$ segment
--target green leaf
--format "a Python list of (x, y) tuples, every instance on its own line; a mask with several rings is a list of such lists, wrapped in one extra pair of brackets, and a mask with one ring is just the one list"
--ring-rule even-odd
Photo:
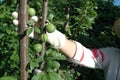
[(41, 5), (39, 1), (37, 3), (36, 1), (37, 7), (39, 7), (40, 10), (41, 6)]
[(50, 49), (46, 51), (46, 56), (47, 60), (65, 60), (66, 58), (66, 57), (57, 51), (53, 50), (54, 49)]
[(72, 37), (72, 33), (69, 27), (68, 29), (67, 27), (66, 31), (70, 37), (71, 35)]
[(55, 61), (48, 61), (45, 66), (47, 70), (53, 71), (57, 71), (57, 68), (58, 70), (60, 66), (59, 62)]
[(34, 20), (29, 20), (27, 24), (29, 25), (27, 26), (34, 26), (35, 24)]
[(6, 35), (4, 34), (0, 34), (0, 39), (4, 36)]
[(54, 16), (51, 12), (48, 17), (49, 20), (52, 21), (54, 17)]
[(41, 33), (41, 30), (37, 27), (33, 27), (35, 32), (39, 34)]
[(1, 77), (0, 80), (18, 80), (16, 78), (9, 76), (3, 76), (5, 77)]
[(42, 74), (43, 73), (38, 73), (34, 75), (31, 80), (41, 80)]
[(42, 80), (50, 80), (47, 73), (45, 72), (41, 79)]
[(30, 61), (30, 69), (32, 70), (37, 67), (39, 67), (39, 63), (37, 62), (33, 59), (34, 60)]
[(50, 71), (49, 72), (45, 72), (41, 80), (63, 80), (57, 73)]
[(6, 32), (7, 34), (11, 34), (11, 30), (7, 28), (6, 27)]
[(17, 55), (14, 51), (14, 55), (13, 53), (10, 57), (11, 60), (15, 62), (19, 62), (19, 58), (17, 57), (19, 57), (18, 54)]
[(37, 63), (44, 61), (44, 57), (43, 56), (39, 56), (36, 60), (36, 62), (39, 62)]
[(33, 29), (32, 27), (28, 27), (27, 31), (26, 32), (27, 35), (30, 35), (32, 33)]

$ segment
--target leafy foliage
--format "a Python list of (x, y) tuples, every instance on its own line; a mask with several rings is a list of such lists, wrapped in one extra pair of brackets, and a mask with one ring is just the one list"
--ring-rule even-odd
[(3, 76), (5, 77), (1, 77), (0, 80), (9, 80), (7, 79), (12, 80), (18, 80), (13, 77), (9, 76)]
[[(87, 47), (92, 48), (98, 48), (102, 47), (111, 46), (120, 47), (119, 44), (119, 40), (116, 36), (112, 31), (113, 21), (119, 17), (120, 17), (120, 7), (118, 6), (113, 5), (113, 1), (95, 0), (49, 0), (49, 2), (48, 19), (54, 24), (55, 24), (56, 28), (62, 32), (65, 33), (68, 38), (73, 39), (79, 41)], [(29, 77), (30, 80), (68, 80), (92, 80), (90, 79), (104, 80), (103, 72), (100, 70), (95, 70), (82, 67), (66, 61), (66, 57), (58, 50), (53, 49), (48, 43), (46, 43), (47, 49), (46, 47), (45, 55), (43, 56), (37, 57), (39, 53), (35, 53), (33, 49), (33, 45), (37, 43), (40, 43), (41, 41), (33, 39), (29, 39), (29, 58), (28, 71), (30, 76)], [(15, 77), (19, 79), (19, 42), (18, 33), (16, 30), (17, 27), (12, 24), (13, 17), (12, 19), (11, 14), (14, 11), (18, 11), (18, 4), (16, 0), (3, 0), (0, 4), (0, 8), (1, 12), (0, 17), (0, 62), (0, 76), (11, 76)], [(43, 1), (39, 0), (28, 0), (28, 3), (29, 7), (33, 7), (36, 11), (36, 15), (40, 17), (42, 14), (41, 15), (42, 9), (42, 5)], [(40, 35), (42, 31), (41, 30), (40, 28), (36, 27), (35, 23), (31, 21), (27, 21), (31, 28), (27, 28), (29, 29), (25, 32), (28, 36), (32, 31), (33, 28), (35, 32)], [(43, 63), (44, 61), (44, 68), (40, 71), (43, 71), (41, 73), (33, 74), (34, 73), (34, 69), (39, 68), (39, 64)], [(66, 18), (67, 14), (66, 16), (67, 11), (66, 8), (70, 7), (70, 13), (69, 19)], [(69, 24), (67, 28), (64, 26), (67, 22)]]
[[(15, 3), (12, 3), (12, 4), (6, 1), (4, 1), (0, 3), (0, 10), (2, 11), (0, 15), (0, 35), (1, 33), (0, 38), (0, 59), (1, 57), (0, 64), (1, 64), (0, 67), (0, 76), (9, 75), (17, 77), (17, 75), (19, 72), (19, 65), (18, 67), (19, 61), (18, 52), (18, 48), (19, 42), (18, 44), (18, 39), (17, 35), (18, 35), (17, 31), (15, 30), (16, 28), (12, 23), (12, 21), (11, 12), (14, 11), (15, 7)], [(8, 8), (9, 6), (9, 10)]]
[(116, 6), (114, 5), (112, 0), (104, 1), (105, 0), (101, 1), (98, 0), (97, 2), (98, 4), (98, 9), (96, 10), (98, 14), (98, 16), (95, 20), (95, 25), (94, 23), (92, 27), (94, 28), (92, 30), (86, 31), (89, 33), (89, 37), (90, 43), (87, 43), (91, 45), (90, 47), (94, 47), (93, 48), (97, 47), (97, 48), (110, 46), (119, 47), (120, 47), (119, 44), (119, 40), (118, 38), (112, 30), (113, 24), (114, 26), (114, 21), (118, 18), (120, 17), (120, 10), (119, 12), (120, 8), (119, 6)]

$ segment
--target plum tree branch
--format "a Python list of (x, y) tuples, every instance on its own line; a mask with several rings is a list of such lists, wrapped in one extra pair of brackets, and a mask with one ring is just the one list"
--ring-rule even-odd
[[(47, 18), (48, 6), (48, 0), (43, 0), (43, 4), (42, 15), (42, 30), (44, 33), (45, 22), (46, 24)], [(42, 43), (42, 47), (43, 47), (41, 52), (41, 56), (44, 56), (45, 54), (45, 42)], [(44, 65), (44, 62), (40, 65), (40, 69), (42, 69)]]
[(20, 49), (19, 53), (20, 55), (20, 77), (21, 79), (19, 80), (27, 80), (28, 76), (27, 69), (26, 69), (28, 62), (28, 37), (25, 33), (25, 31), (27, 27), (27, 22), (28, 18), (27, 11), (27, 0), (19, 0), (19, 10), (18, 14), (19, 26), (19, 41), (20, 45), (19, 43)]

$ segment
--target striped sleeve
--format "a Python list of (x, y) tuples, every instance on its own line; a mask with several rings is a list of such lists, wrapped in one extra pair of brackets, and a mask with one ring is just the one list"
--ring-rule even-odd
[(74, 60), (71, 62), (77, 63), (77, 64), (91, 68), (102, 68), (102, 65), (104, 61), (104, 56), (103, 52), (97, 49), (89, 49), (85, 47), (80, 43), (75, 41), (77, 49), (76, 48), (76, 52), (72, 60)]

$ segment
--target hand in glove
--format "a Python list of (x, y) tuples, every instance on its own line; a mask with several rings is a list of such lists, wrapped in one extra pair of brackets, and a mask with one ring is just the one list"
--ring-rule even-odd
[(50, 33), (46, 32), (48, 36), (48, 42), (56, 48), (60, 48), (64, 46), (66, 38), (65, 35), (57, 30), (53, 31), (55, 32)]

